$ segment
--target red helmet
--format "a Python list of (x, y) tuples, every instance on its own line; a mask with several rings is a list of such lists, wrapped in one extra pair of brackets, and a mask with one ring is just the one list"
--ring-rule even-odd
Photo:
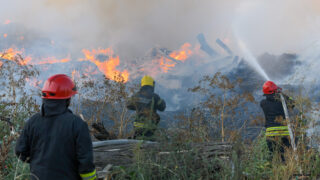
[(72, 97), (73, 95), (77, 94), (77, 92), (75, 84), (67, 75), (63, 74), (58, 74), (51, 76), (45, 83), (42, 89), (42, 98), (45, 99), (68, 99)]
[(266, 81), (263, 86), (263, 93), (266, 94), (273, 94), (279, 91), (280, 90), (282, 89), (278, 87), (274, 82), (270, 81)]

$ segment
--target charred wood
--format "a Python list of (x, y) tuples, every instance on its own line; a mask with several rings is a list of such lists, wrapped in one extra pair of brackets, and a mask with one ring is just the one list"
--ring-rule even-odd
[(233, 54), (229, 47), (222, 41), (218, 38), (217, 40), (216, 38), (216, 43), (222, 48), (230, 55), (234, 55)]
[(201, 46), (200, 49), (207, 53), (209, 56), (214, 57), (218, 56), (219, 55), (207, 42), (205, 38), (204, 33), (203, 35), (202, 33), (198, 35), (197, 38)]
[(111, 138), (109, 133), (108, 132), (104, 127), (102, 123), (93, 123), (92, 125), (93, 133), (94, 137), (99, 140), (101, 141), (103, 140), (107, 140)]

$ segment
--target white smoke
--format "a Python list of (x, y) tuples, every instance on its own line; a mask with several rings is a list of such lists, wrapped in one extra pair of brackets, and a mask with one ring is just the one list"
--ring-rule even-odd
[(267, 51), (271, 53), (296, 52), (319, 36), (318, 30), (320, 26), (320, 3), (316, 0), (285, 0), (281, 1), (273, 0), (256, 1), (252, 0), (232, 0), (228, 1), (218, 0), (202, 0), (198, 1), (190, 0), (164, 0), (160, 1), (140, 0), (124, 0), (120, 1), (112, 0), (108, 1), (102, 0), (91, 1), (87, 0), (13, 0), (3, 1), (0, 9), (2, 22), (8, 19), (21, 24), (28, 28), (45, 35), (49, 38), (60, 40), (65, 47), (71, 51), (75, 48), (91, 48), (113, 46), (118, 54), (129, 60), (133, 56), (140, 56), (156, 44), (171, 49), (176, 49), (186, 41), (194, 41), (196, 34), (203, 32), (208, 38), (209, 42), (213, 43), (216, 38), (230, 38), (230, 45), (234, 50), (237, 43), (233, 41), (232, 24), (235, 19), (241, 20), (239, 28), (247, 43), (255, 54), (260, 54)]
[[(13, 23), (19, 24), (29, 32), (33, 32), (32, 37), (37, 36), (45, 38), (55, 43), (55, 49), (45, 46), (34, 38), (24, 38), (33, 44), (24, 48), (27, 49), (32, 47), (33, 52), (54, 54), (64, 57), (70, 54), (73, 60), (83, 56), (81, 49), (102, 48), (113, 47), (115, 54), (120, 55), (121, 65), (130, 66), (135, 58), (145, 56), (145, 53), (154, 47), (164, 47), (170, 50), (176, 50), (187, 41), (195, 46), (197, 34), (203, 33), (206, 37), (209, 44), (217, 50), (215, 43), (216, 38), (222, 39), (232, 50), (235, 54), (245, 58), (245, 52), (239, 47), (237, 38), (241, 38), (253, 58), (261, 54), (267, 52), (274, 54), (291, 53), (299, 53), (304, 52), (305, 47), (320, 38), (318, 31), (320, 27), (320, 2), (316, 0), (284, 0), (280, 1), (274, 0), (197, 0), (163, 0), (159, 1), (145, 0), (38, 0), (2, 0), (0, 8), (0, 23), (4, 22), (9, 19)], [(203, 66), (193, 66), (202, 57), (198, 57), (191, 63), (183, 63), (189, 67), (178, 66), (183, 69), (167, 72), (177, 76), (178, 72), (182, 76), (194, 74), (194, 76), (209, 72), (213, 72), (221, 68), (221, 63), (230, 68), (230, 61), (212, 60), (207, 57), (203, 62), (209, 62)], [(164, 85), (170, 85), (172, 89), (186, 88), (179, 82), (166, 76), (156, 77)], [(235, 29), (239, 37), (234, 36)], [(148, 61), (153, 59), (144, 59)], [(192, 72), (193, 68), (197, 70)]]

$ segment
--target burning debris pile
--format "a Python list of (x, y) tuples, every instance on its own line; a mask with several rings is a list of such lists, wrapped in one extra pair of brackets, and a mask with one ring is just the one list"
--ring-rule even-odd
[[(102, 90), (106, 79), (119, 83), (124, 83), (130, 86), (134, 86), (143, 75), (147, 74), (153, 76), (158, 84), (156, 90), (166, 101), (171, 115), (163, 114), (163, 125), (168, 124), (176, 113), (189, 109), (197, 105), (203, 97), (191, 93), (187, 90), (192, 87), (205, 75), (213, 75), (218, 72), (225, 74), (231, 81), (240, 78), (244, 81), (236, 90), (240, 93), (249, 92), (254, 94), (256, 98), (261, 95), (260, 88), (265, 78), (255, 71), (245, 59), (235, 53), (228, 45), (228, 41), (217, 38), (215, 43), (210, 43), (202, 33), (195, 38), (198, 42), (191, 43), (187, 42), (174, 50), (162, 47), (154, 47), (142, 57), (134, 58), (130, 61), (124, 59), (114, 51), (112, 47), (91, 49), (83, 48), (77, 51), (68, 52), (57, 42), (29, 33), (16, 31), (16, 34), (6, 33), (3, 36), (4, 40), (0, 47), (0, 58), (1, 56), (0, 65), (2, 69), (7, 67), (3, 64), (8, 61), (14, 61), (19, 57), (19, 62), (15, 62), (22, 68), (31, 66), (39, 72), (36, 76), (36, 80), (25, 79), (29, 89), (35, 86), (38, 91), (46, 78), (53, 74), (62, 73), (70, 75), (78, 84), (80, 93), (84, 102), (93, 101), (98, 101), (105, 105), (105, 100), (101, 100), (99, 93), (92, 95), (92, 91), (84, 87), (93, 82), (94, 86), (88, 86), (94, 90)], [(300, 66), (299, 56), (294, 54), (285, 54), (278, 56), (265, 53), (258, 58), (258, 62), (266, 71), (272, 79), (286, 79), (295, 73), (296, 67)], [(19, 26), (8, 21), (2, 27), (1, 32), (5, 31), (10, 32)], [(32, 44), (32, 38), (38, 39), (35, 41), (41, 43), (43, 51), (39, 52), (35, 50), (38, 45)], [(255, 105), (249, 108), (253, 114), (261, 113)], [(105, 116), (100, 118), (107, 119)]]

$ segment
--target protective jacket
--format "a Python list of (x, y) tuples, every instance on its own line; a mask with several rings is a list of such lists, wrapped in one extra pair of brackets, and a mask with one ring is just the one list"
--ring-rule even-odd
[[(281, 135), (288, 135), (288, 130), (286, 125), (285, 116), (280, 96), (277, 92), (273, 94), (265, 94), (266, 98), (260, 102), (260, 105), (263, 110), (265, 117), (265, 126), (267, 130), (267, 135), (268, 137), (268, 132), (279, 132), (273, 134), (276, 135), (278, 134)], [(291, 97), (290, 99), (288, 96), (284, 95), (284, 96), (288, 109), (289, 110), (294, 108), (294, 102)], [(269, 135), (272, 136), (272, 134)]]
[[(143, 128), (144, 128), (154, 129), (159, 122), (161, 117), (157, 114), (157, 110), (162, 111), (164, 111), (166, 107), (166, 104), (164, 100), (159, 97), (160, 96), (155, 93), (154, 92), (154, 87), (147, 85), (142, 87), (141, 87), (140, 91), (133, 95), (127, 102), (127, 108), (131, 110), (136, 110), (137, 114), (134, 125), (136, 129)], [(154, 126), (152, 127), (150, 128), (150, 126)]]
[(95, 179), (95, 167), (93, 163), (93, 158), (92, 143), (87, 124), (79, 117), (73, 114), (68, 108), (68, 104), (67, 100), (50, 100), (44, 99), (42, 104), (41, 113), (37, 113), (28, 120), (16, 145), (16, 155), (23, 161), (30, 163), (30, 171), (41, 180), (80, 180), (81, 178), (86, 179)]

